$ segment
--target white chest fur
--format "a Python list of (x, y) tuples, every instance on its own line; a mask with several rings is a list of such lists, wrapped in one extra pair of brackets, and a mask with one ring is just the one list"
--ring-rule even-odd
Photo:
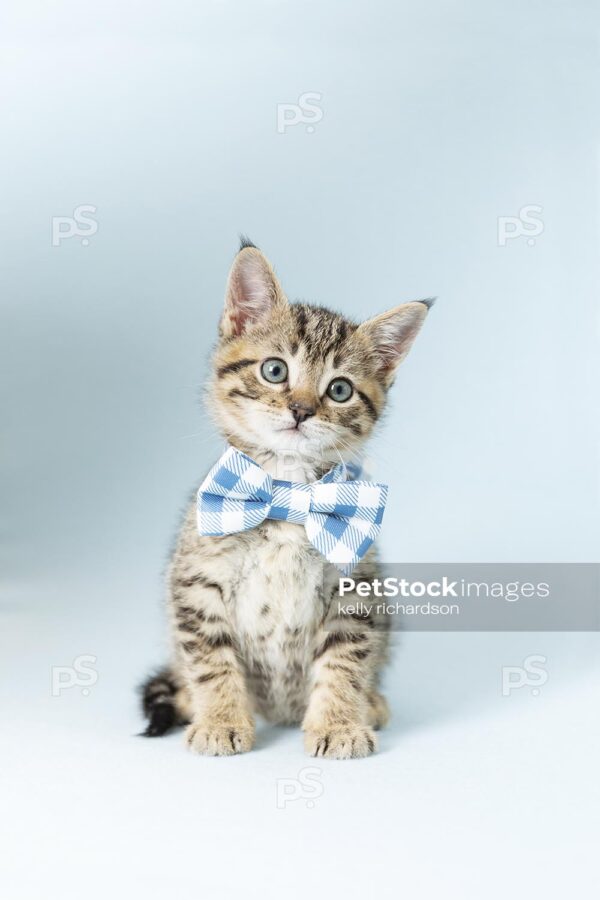
[(243, 659), (254, 680), (256, 696), (263, 694), (263, 702), (258, 701), (258, 708), (270, 718), (279, 721), (295, 721), (306, 697), (315, 637), (324, 613), (323, 594), (324, 563), (310, 548), (302, 526), (279, 522), (274, 522), (257, 532), (240, 563), (240, 570), (231, 610)]
[(288, 631), (314, 629), (322, 610), (323, 562), (310, 548), (302, 526), (280, 522), (268, 524), (263, 533), (257, 535), (250, 548), (244, 555), (233, 610), (238, 631), (251, 640), (266, 635), (269, 625)]

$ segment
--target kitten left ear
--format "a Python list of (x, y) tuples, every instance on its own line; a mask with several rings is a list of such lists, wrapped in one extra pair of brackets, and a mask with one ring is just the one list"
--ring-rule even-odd
[(379, 370), (388, 386), (392, 383), (397, 366), (402, 362), (412, 345), (434, 300), (433, 299), (406, 303), (361, 324), (357, 331), (367, 337), (371, 345)]
[(235, 259), (229, 274), (226, 290), (224, 310), (220, 326), (221, 334), (225, 337), (239, 336), (245, 331), (269, 318), (275, 308), (286, 303), (285, 296), (269, 262), (259, 249), (243, 241), (242, 246)]

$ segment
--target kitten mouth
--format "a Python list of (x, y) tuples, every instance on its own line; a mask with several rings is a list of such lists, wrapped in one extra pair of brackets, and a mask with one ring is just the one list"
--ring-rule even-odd
[(301, 426), (302, 422), (297, 424), (293, 424), (287, 425), (277, 429), (278, 432), (286, 433), (297, 432), (301, 434), (305, 434), (301, 430)]
[(292, 441), (290, 446), (295, 447), (303, 445), (309, 441), (309, 437), (306, 432), (301, 423), (295, 424), (283, 426), (276, 429), (277, 434), (281, 435), (285, 439)]

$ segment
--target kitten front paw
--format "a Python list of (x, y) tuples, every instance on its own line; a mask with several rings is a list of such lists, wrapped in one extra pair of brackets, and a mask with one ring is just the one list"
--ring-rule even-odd
[(357, 726), (348, 725), (340, 727), (334, 727), (317, 731), (306, 731), (304, 742), (306, 752), (312, 756), (339, 759), (363, 758), (372, 754), (376, 748), (376, 738), (372, 729), (365, 726)]
[(253, 722), (246, 720), (240, 720), (226, 724), (220, 723), (212, 723), (202, 720), (197, 723), (191, 723), (186, 732), (186, 742), (191, 750), (204, 755), (217, 756), (230, 756), (235, 754), (247, 752), (253, 748), (255, 734)]

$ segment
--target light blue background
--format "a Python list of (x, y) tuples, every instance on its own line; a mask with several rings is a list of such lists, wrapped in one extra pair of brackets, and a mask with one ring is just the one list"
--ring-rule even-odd
[[(198, 403), (238, 232), (245, 231), (269, 255), (290, 297), (328, 304), (360, 319), (412, 298), (440, 297), (398, 378), (386, 423), (371, 453), (376, 476), (392, 486), (382, 542), (385, 558), (397, 561), (597, 561), (599, 532), (597, 252), (598, 248), (596, 4), (553, 0), (366, 2), (37, 2), (4, 3), (0, 18), (2, 98), (1, 219), (2, 582), (7, 590), (3, 630), (10, 691), (2, 707), (15, 715), (13, 764), (26, 784), (44, 757), (29, 805), (15, 792), (11, 834), (41, 852), (38, 895), (49, 873), (65, 898), (66, 858), (48, 853), (36, 815), (59, 795), (69, 811), (56, 827), (71, 839), (80, 866), (94, 865), (116, 813), (125, 847), (131, 829), (143, 832), (168, 885), (175, 870), (154, 827), (151, 785), (187, 768), (207, 817), (198, 833), (212, 829), (228, 844), (232, 817), (218, 826), (223, 774), (211, 761), (208, 796), (201, 762), (183, 762), (179, 738), (143, 749), (128, 736), (139, 727), (131, 686), (163, 654), (160, 609), (163, 570), (181, 507), (221, 447)], [(543, 775), (520, 766), (526, 706), (513, 721), (505, 705), (491, 727), (463, 710), (500, 707), (499, 669), (537, 651), (549, 654), (550, 684), (560, 690), (593, 659), (591, 639), (526, 636), (410, 636), (388, 680), (401, 731), (389, 733), (386, 753), (357, 769), (328, 769), (327, 800), (308, 826), (324, 848), (337, 820), (359, 810), (389, 856), (404, 842), (418, 882), (428, 878), (432, 897), (445, 892), (448, 871), (459, 884), (462, 834), (485, 873), (482, 820), (499, 841), (510, 832), (521, 870), (518, 895), (539, 882), (536, 858), (560, 839), (546, 822), (543, 839), (510, 792), (516, 783), (539, 811), (551, 780), (567, 829), (575, 785), (558, 758), (574, 750), (560, 724), (574, 707), (569, 699), (528, 734), (544, 759), (549, 746), (563, 747)], [(257, 811), (277, 848), (282, 820), (270, 799), (275, 774), (292, 775), (305, 763), (297, 734), (233, 765), (240, 847)], [(87, 699), (49, 698), (49, 669), (82, 653), (98, 655), (99, 683)], [(85, 247), (76, 236), (52, 247), (51, 220), (85, 203), (96, 206), (98, 229)], [(302, 123), (277, 133), (277, 103), (295, 103), (304, 92), (320, 92), (323, 116), (310, 134)], [(529, 246), (525, 235), (499, 246), (497, 221), (530, 205), (542, 207), (543, 230)], [(560, 836), (569, 891), (584, 838)], [(161, 794), (160, 807), (185, 847), (188, 816)], [(87, 844), (74, 825), (87, 814), (101, 844)], [(33, 873), (17, 853), (14, 899)], [(399, 816), (383, 827), (374, 812), (391, 797)], [(486, 896), (512, 889), (498, 872)], [(461, 897), (483, 895), (477, 880), (462, 884)], [(233, 868), (216, 850), (214, 877)], [(459, 824), (442, 825), (447, 808), (458, 809)], [(578, 756), (570, 770), (585, 780), (586, 761)], [(122, 883), (138, 878), (134, 852)], [(318, 895), (313, 868), (301, 884)], [(251, 869), (262, 856), (249, 851), (243, 863)], [(333, 848), (341, 859), (350, 848), (341, 840)], [(438, 853), (418, 854), (431, 839)], [(127, 807), (126, 781), (137, 799)], [(453, 722), (442, 738), (439, 719)]]
[[(122, 565), (157, 569), (185, 496), (215, 456), (216, 444), (198, 402), (238, 231), (246, 231), (271, 258), (289, 295), (332, 305), (360, 319), (414, 297), (440, 297), (393, 390), (391, 414), (372, 456), (393, 490), (384, 539), (385, 555), (396, 560), (592, 560), (598, 551), (597, 402), (598, 353), (594, 282), (597, 241), (596, 150), (591, 119), (593, 34), (585, 3), (438, 4), (214, 3), (107, 5), (93, 14), (82, 5), (23, 4), (4, 15), (4, 80), (2, 270), (6, 522), (5, 571), (22, 579), (96, 566), (99, 552)], [(85, 248), (76, 236), (52, 247), (51, 219), (86, 203), (97, 207), (98, 230)], [(498, 219), (531, 204), (543, 207), (544, 230), (531, 247), (523, 236), (498, 247)], [(302, 123), (277, 133), (277, 102), (294, 102), (306, 91), (321, 92), (323, 117), (309, 134)]]

